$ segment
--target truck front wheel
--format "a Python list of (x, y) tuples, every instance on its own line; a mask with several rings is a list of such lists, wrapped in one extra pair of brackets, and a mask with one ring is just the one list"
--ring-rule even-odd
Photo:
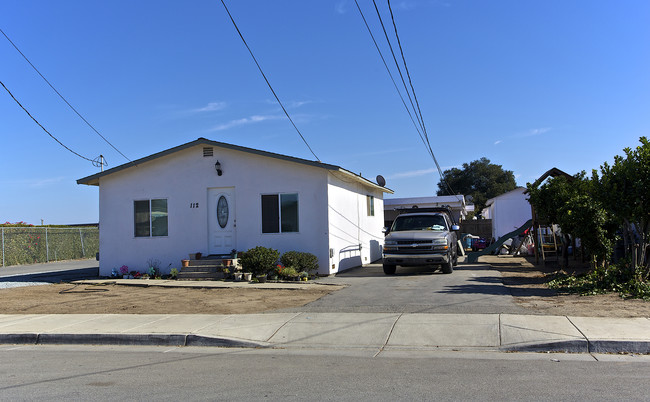
[(383, 270), (386, 275), (394, 275), (396, 271), (396, 265), (388, 264), (383, 264)]
[(453, 256), (449, 255), (447, 261), (448, 262), (443, 263), (442, 266), (442, 272), (445, 274), (451, 274), (453, 271), (453, 266), (452, 257)]

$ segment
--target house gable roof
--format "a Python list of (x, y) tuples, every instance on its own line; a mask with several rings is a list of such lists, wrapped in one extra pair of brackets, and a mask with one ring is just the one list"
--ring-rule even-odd
[(353, 177), (358, 181), (367, 186), (375, 188), (387, 193), (393, 193), (393, 191), (385, 187), (379, 185), (361, 176), (351, 172), (338, 166), (315, 161), (254, 149), (236, 145), (215, 141), (204, 138), (198, 138), (198, 139), (148, 156), (136, 160), (132, 162), (115, 167), (77, 180), (77, 184), (94, 185), (99, 187), (99, 179), (108, 175), (119, 172), (124, 170), (136, 168), (140, 164), (155, 160), (198, 145), (207, 145), (249, 153), (257, 155), (286, 161), (325, 169), (329, 171), (336, 171), (341, 172)]

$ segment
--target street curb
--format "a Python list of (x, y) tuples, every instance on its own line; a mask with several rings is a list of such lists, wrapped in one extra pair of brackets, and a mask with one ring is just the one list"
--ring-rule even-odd
[(80, 344), (101, 345), (142, 346), (146, 345), (159, 346), (184, 346), (186, 335), (154, 334), (38, 334), (37, 345), (45, 345), (52, 344), (56, 345), (63, 344)]
[(218, 337), (212, 337), (190, 334), (186, 336), (185, 346), (198, 346), (221, 347), (246, 348), (259, 348), (268, 347), (271, 345), (249, 341), (230, 338)]
[(650, 341), (631, 341), (609, 340), (598, 340), (589, 342), (589, 353), (627, 353), (646, 354), (650, 354)]
[(572, 340), (537, 343), (529, 343), (504, 346), (498, 349), (501, 351), (510, 352), (549, 352), (572, 353), (589, 353), (589, 344), (587, 340), (583, 339), (575, 339), (577, 340)]
[(108, 345), (131, 346), (194, 346), (217, 347), (248, 348), (262, 348), (271, 346), (269, 344), (224, 337), (212, 337), (190, 334), (66, 334), (41, 334), (29, 333), (17, 334), (0, 334), (0, 344), (35, 345)]

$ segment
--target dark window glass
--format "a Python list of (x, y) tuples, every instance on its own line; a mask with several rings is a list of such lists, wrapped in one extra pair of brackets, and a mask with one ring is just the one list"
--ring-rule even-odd
[(165, 199), (152, 199), (151, 202), (151, 224), (152, 236), (168, 236), (168, 223), (167, 200)]
[(262, 203), (262, 233), (278, 233), (280, 228), (279, 225), (279, 220), (280, 222), (278, 195), (262, 195), (261, 199)]
[(149, 204), (149, 200), (144, 201), (134, 201), (134, 218), (135, 228), (134, 232), (136, 237), (146, 237), (150, 236), (150, 223)]
[(228, 203), (226, 198), (222, 195), (219, 199), (217, 205), (217, 217), (218, 223), (221, 228), (225, 228), (228, 222), (229, 212)]
[(299, 232), (298, 217), (298, 194), (281, 194), (280, 198), (281, 204), (281, 232)]

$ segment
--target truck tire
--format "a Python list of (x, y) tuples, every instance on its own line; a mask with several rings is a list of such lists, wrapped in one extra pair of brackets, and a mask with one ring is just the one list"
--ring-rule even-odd
[(383, 264), (383, 270), (386, 275), (394, 275), (396, 271), (396, 265), (387, 264)]
[(458, 262), (458, 254), (457, 250), (454, 254), (453, 252), (452, 262), (452, 266), (457, 266)]
[(448, 256), (448, 260), (447, 262), (442, 264), (442, 272), (445, 274), (451, 274), (453, 271), (453, 267), (452, 256), (450, 255)]

